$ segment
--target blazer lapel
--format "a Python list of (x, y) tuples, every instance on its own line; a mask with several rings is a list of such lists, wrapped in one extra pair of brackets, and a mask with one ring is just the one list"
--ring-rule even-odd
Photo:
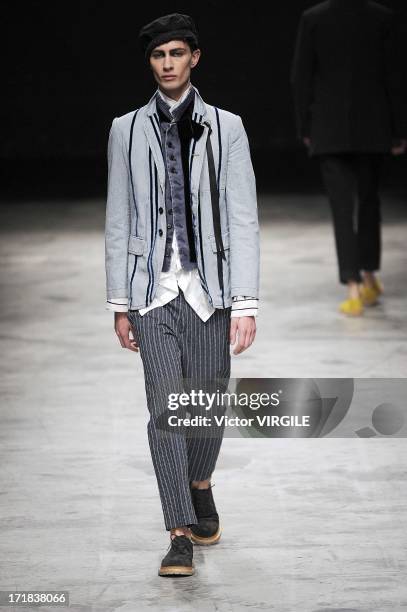
[(196, 87), (192, 85), (195, 90), (195, 99), (192, 117), (193, 121), (200, 123), (203, 128), (203, 132), (199, 139), (191, 142), (190, 161), (190, 177), (191, 193), (196, 193), (199, 188), (200, 178), (202, 170), (204, 159), (206, 155), (206, 144), (210, 131), (209, 127), (211, 123), (210, 119), (209, 119), (206, 106), (199, 93)]
[(143, 128), (157, 168), (159, 180), (163, 192), (165, 188), (165, 167), (162, 149), (161, 135), (156, 108), (156, 103), (155, 98), (158, 92), (156, 92), (147, 105), (145, 116), (143, 122)]
[(198, 191), (199, 187), (200, 178), (202, 170), (204, 160), (206, 153), (206, 142), (209, 135), (209, 128), (207, 125), (203, 125), (204, 130), (199, 140), (195, 141), (195, 146), (192, 146), (191, 155), (191, 173), (190, 177), (191, 191), (195, 193)]

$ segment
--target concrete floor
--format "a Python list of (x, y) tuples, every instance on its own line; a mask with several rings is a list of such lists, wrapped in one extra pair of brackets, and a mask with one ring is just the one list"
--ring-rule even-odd
[[(104, 309), (104, 203), (96, 200), (83, 202), (14, 203), (4, 207), (1, 248), (2, 307), (0, 317), (2, 345), (1, 472), (0, 590), (69, 590), (72, 611), (218, 611), (275, 610), (279, 612), (392, 612), (407, 609), (406, 477), (407, 454), (405, 438), (274, 440), (225, 438), (214, 479), (214, 494), (225, 530), (220, 545), (206, 549), (195, 547), (196, 574), (193, 578), (161, 579), (156, 569), (168, 546), (146, 435), (147, 412), (140, 356), (122, 349), (113, 333), (113, 316)], [(343, 319), (336, 310), (344, 289), (338, 285), (330, 217), (322, 196), (275, 195), (261, 197), (262, 281), (258, 335), (251, 349), (232, 360), (232, 377), (407, 377), (406, 248), (407, 216), (390, 197), (385, 199), (383, 232), (384, 256), (382, 277), (387, 295), (383, 303), (358, 320)]]

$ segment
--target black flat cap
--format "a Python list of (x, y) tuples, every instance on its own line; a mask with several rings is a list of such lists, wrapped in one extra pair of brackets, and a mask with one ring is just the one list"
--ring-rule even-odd
[(198, 33), (193, 20), (190, 16), (183, 14), (173, 13), (158, 18), (142, 27), (139, 33), (139, 41), (146, 58), (148, 58), (154, 48), (171, 40), (185, 40), (198, 48)]

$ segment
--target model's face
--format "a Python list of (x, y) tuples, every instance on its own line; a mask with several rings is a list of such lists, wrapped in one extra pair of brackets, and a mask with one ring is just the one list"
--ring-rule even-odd
[(161, 89), (169, 93), (181, 90), (189, 80), (191, 69), (195, 67), (199, 60), (200, 56), (200, 49), (191, 52), (189, 45), (183, 41), (174, 40), (154, 48), (150, 56), (150, 65), (156, 81)]

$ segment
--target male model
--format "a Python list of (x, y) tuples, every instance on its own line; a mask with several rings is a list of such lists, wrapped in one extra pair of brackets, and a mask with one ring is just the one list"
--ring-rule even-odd
[[(340, 311), (346, 315), (357, 316), (363, 314), (364, 306), (375, 304), (383, 288), (374, 273), (380, 268), (381, 254), (381, 216), (379, 194), (379, 173), (383, 155), (391, 152), (394, 156), (404, 152), (406, 145), (405, 113), (400, 94), (400, 79), (397, 67), (397, 54), (394, 49), (393, 12), (378, 3), (365, 0), (328, 0), (305, 11), (301, 18), (292, 73), (292, 81), (296, 106), (298, 133), (310, 152), (319, 159), (323, 178), (332, 209), (340, 282), (348, 287), (348, 298), (340, 304)], [(355, 207), (356, 197), (359, 205)]]
[[(172, 431), (164, 425), (168, 415), (168, 397), (170, 393), (181, 393), (191, 381), (207, 381), (214, 388), (218, 380), (227, 385), (230, 375), (230, 344), (237, 344), (233, 353), (238, 354), (250, 346), (254, 340), (259, 288), (259, 234), (255, 180), (246, 132), (239, 116), (205, 103), (190, 81), (190, 73), (200, 59), (197, 30), (190, 16), (175, 13), (158, 18), (140, 29), (140, 43), (158, 87), (147, 105), (113, 120), (108, 145), (109, 172), (105, 238), (106, 252), (107, 307), (115, 311), (115, 330), (122, 347), (139, 352), (143, 362), (147, 403), (151, 418), (148, 424), (148, 436), (164, 517), (165, 528), (170, 532), (170, 547), (160, 566), (159, 575), (190, 575), (194, 573), (192, 541), (199, 544), (213, 544), (219, 541), (221, 530), (211, 488), (211, 480), (221, 445), (223, 429), (215, 434), (186, 435), (183, 428)], [(203, 413), (191, 406), (188, 413)]]

